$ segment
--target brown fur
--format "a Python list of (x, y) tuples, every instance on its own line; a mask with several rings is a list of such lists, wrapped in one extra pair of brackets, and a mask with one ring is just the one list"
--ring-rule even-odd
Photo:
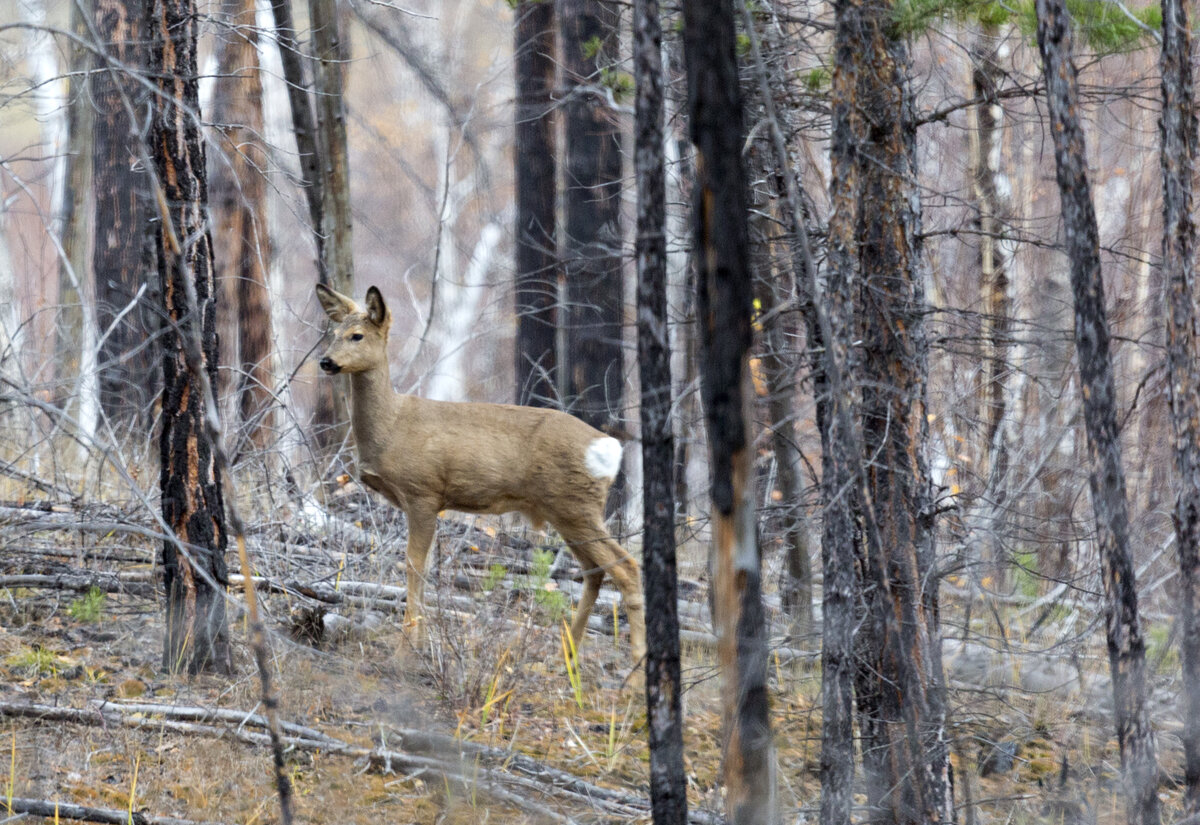
[(560, 533), (584, 569), (585, 586), (571, 630), (576, 646), (580, 644), (603, 577), (610, 574), (621, 593), (629, 621), (633, 656), (637, 662), (645, 653), (644, 611), (640, 572), (637, 562), (611, 537), (604, 524), (604, 507), (611, 479), (593, 477), (583, 465), (587, 446), (606, 435), (570, 415), (555, 410), (499, 404), (436, 402), (392, 390), (386, 352), (391, 316), (375, 286), (368, 291), (365, 311), (348, 298), (320, 285), (317, 296), (334, 325), (331, 342), (321, 362), (326, 371), (350, 373), (352, 386), (351, 423), (358, 451), (360, 479), (406, 513), (410, 530), (407, 551), (408, 615), (411, 620), (422, 616), (425, 574), (439, 510), (450, 509), (471, 513), (522, 512), (537, 525), (547, 521)]

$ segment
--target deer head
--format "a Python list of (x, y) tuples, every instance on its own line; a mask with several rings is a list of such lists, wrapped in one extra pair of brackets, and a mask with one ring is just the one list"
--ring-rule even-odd
[(319, 363), (320, 368), (330, 374), (364, 372), (387, 364), (387, 341), (392, 318), (379, 290), (374, 285), (367, 291), (365, 311), (351, 299), (318, 283), (316, 290), (318, 299), (334, 326), (331, 330), (331, 341)]

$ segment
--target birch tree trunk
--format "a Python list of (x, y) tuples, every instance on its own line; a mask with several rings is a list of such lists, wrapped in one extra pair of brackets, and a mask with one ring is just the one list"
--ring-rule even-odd
[(1135, 573), (1130, 553), (1126, 493), (1116, 413), (1116, 398), (1099, 253), (1098, 229), (1086, 169), (1085, 144), (1078, 113), (1078, 91), (1068, 14), (1063, 0), (1037, 0), (1037, 37), (1042, 59), (1062, 210), (1064, 235), (1074, 301), (1075, 345), (1078, 357), (1090, 467), (1089, 477), (1105, 597), (1106, 634), (1113, 688), (1116, 730), (1127, 787), (1127, 817), (1132, 825), (1158, 825), (1160, 818), (1155, 738), (1146, 707), (1145, 646), (1140, 627)]
[(516, 402), (540, 406), (553, 406), (556, 401), (557, 338), (559, 274), (556, 214), (556, 147), (552, 97), (555, 83), (555, 58), (554, 3), (543, 0), (521, 0), (514, 11), (515, 130), (514, 145), (516, 214), (515, 261), (515, 306), (517, 328), (515, 346)]
[[(167, 624), (163, 666), (170, 671), (212, 669), (228, 673), (231, 663), (223, 590), (228, 583), (225, 556), (227, 537), (220, 479), (216, 474), (213, 448), (205, 429), (205, 397), (196, 373), (204, 369), (215, 387), (217, 362), (216, 301), (211, 239), (208, 227), (204, 147), (197, 118), (196, 43), (198, 18), (195, 0), (152, 0), (146, 32), (150, 40), (150, 72), (158, 91), (152, 117), (150, 147), (163, 211), (154, 226), (158, 270), (167, 320), (162, 337), (163, 392), (160, 481), (163, 517), (174, 535), (163, 543), (163, 562), (167, 599)], [(188, 279), (195, 288), (195, 312), (188, 298)], [(195, 340), (201, 341), (202, 352), (194, 351)], [(200, 337), (189, 333), (199, 323)]]
[(1200, 596), (1197, 592), (1200, 576), (1200, 349), (1195, 304), (1196, 229), (1192, 218), (1194, 173), (1198, 138), (1191, 61), (1192, 50), (1186, 8), (1180, 0), (1162, 0), (1162, 47), (1160, 63), (1163, 95), (1160, 156), (1163, 180), (1163, 270), (1166, 284), (1168, 393), (1174, 442), (1177, 492), (1174, 517), (1180, 572), (1181, 651), (1183, 675), (1180, 715), (1184, 722), (1182, 735), (1185, 757), (1185, 817), (1193, 818), (1200, 814)]
[(752, 287), (748, 263), (746, 178), (741, 157), (743, 117), (735, 51), (735, 31), (732, 0), (688, 0), (684, 4), (684, 46), (687, 69), (691, 135), (696, 157), (696, 179), (693, 197), (693, 230), (698, 272), (698, 315), (701, 321), (701, 371), (712, 464), (713, 599), (721, 680), (727, 818), (735, 825), (772, 822), (775, 817), (775, 774), (766, 685), (766, 643), (761, 595), (761, 559), (757, 541), (754, 496), (752, 417), (753, 394), (748, 361), (751, 339)]

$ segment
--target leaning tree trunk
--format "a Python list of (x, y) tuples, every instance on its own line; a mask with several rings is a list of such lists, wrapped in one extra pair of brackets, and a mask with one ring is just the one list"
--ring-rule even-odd
[(636, 254), (638, 274), (638, 358), (641, 389), (640, 415), (642, 434), (643, 495), (643, 578), (646, 603), (658, 606), (647, 617), (646, 695), (650, 760), (650, 794), (654, 825), (683, 825), (687, 820), (686, 778), (683, 760), (681, 687), (675, 533), (674, 450), (669, 335), (668, 331), (665, 175), (661, 26), (657, 0), (636, 0), (634, 27), (634, 68), (637, 91), (635, 111), (635, 167), (638, 190)]
[(1099, 252), (1098, 229), (1087, 176), (1084, 136), (1079, 120), (1077, 78), (1073, 61), (1068, 14), (1063, 0), (1037, 0), (1037, 38), (1041, 53), (1062, 209), (1064, 234), (1075, 308), (1075, 346), (1078, 357), (1090, 466), (1090, 486), (1105, 595), (1106, 633), (1113, 688), (1116, 730), (1127, 787), (1126, 802), (1128, 821), (1134, 825), (1158, 825), (1160, 818), (1155, 738), (1146, 705), (1145, 648), (1140, 626), (1135, 573), (1130, 553), (1127, 503), (1116, 411), (1116, 399)]
[(146, 424), (150, 403), (158, 391), (157, 370), (152, 348), (144, 346), (149, 334), (158, 325), (142, 291), (148, 277), (144, 230), (148, 207), (148, 187), (135, 146), (146, 137), (139, 133), (150, 97), (144, 86), (127, 72), (146, 65), (145, 6), (140, 0), (95, 0), (95, 26), (105, 52), (104, 67), (91, 78), (95, 111), (93, 174), (95, 209), (93, 261), (97, 331), (104, 336), (98, 353), (100, 408), (115, 424), (142, 429)]
[[(224, 554), (227, 542), (220, 478), (215, 474), (213, 449), (205, 429), (205, 399), (198, 373), (204, 369), (215, 387), (217, 359), (216, 301), (211, 238), (208, 230), (204, 147), (197, 118), (196, 43), (198, 18), (195, 0), (155, 0), (149, 8), (150, 72), (157, 89), (151, 129), (150, 148), (162, 211), (154, 229), (157, 263), (166, 319), (161, 340), (164, 384), (160, 446), (162, 513), (173, 535), (163, 543), (163, 562), (167, 601), (167, 625), (163, 666), (171, 671), (213, 669), (227, 673), (231, 665), (223, 592), (228, 580)], [(198, 323), (201, 335), (191, 334)]]
[[(615, 63), (618, 40), (613, 8), (599, 0), (559, 0), (562, 62), (566, 89), (563, 174), (565, 233), (562, 239), (565, 277), (567, 364), (566, 399), (580, 417), (597, 428), (617, 425), (622, 415), (623, 377), (622, 331), (623, 305), (620, 212), (621, 172), (620, 134), (616, 112), (610, 109), (602, 91), (602, 72)], [(614, 495), (620, 496), (619, 483), (614, 486)]]
[(1192, 218), (1193, 195), (1192, 186), (1198, 139), (1191, 64), (1191, 45), (1186, 8), (1180, 0), (1162, 0), (1162, 39), (1161, 66), (1163, 98), (1160, 153), (1163, 179), (1163, 263), (1168, 303), (1167, 338), (1168, 395), (1170, 404), (1178, 488), (1174, 517), (1181, 576), (1180, 583), (1181, 648), (1183, 668), (1181, 707), (1185, 761), (1185, 816), (1193, 819), (1200, 813), (1200, 605), (1197, 590), (1200, 580), (1200, 348), (1195, 305), (1196, 228)]
[(271, 255), (267, 227), (267, 155), (261, 139), (263, 132), (263, 101), (253, 0), (224, 0), (222, 11), (231, 34), (220, 46), (212, 119), (224, 139), (219, 142), (211, 177), (215, 233), (225, 241), (216, 250), (219, 295), (218, 324), (222, 354), (219, 362), (232, 370), (222, 389), (231, 392), (246, 437), (260, 449), (268, 443), (272, 429), (270, 414), (272, 395), (271, 344), (271, 319), (267, 269)]
[(521, 0), (514, 12), (515, 53), (514, 62), (516, 92), (514, 149), (516, 204), (515, 271), (515, 306), (517, 321), (515, 348), (516, 402), (551, 407), (556, 403), (556, 353), (558, 286), (559, 276), (556, 231), (556, 170), (553, 104), (551, 99), (555, 83), (554, 3), (541, 0)]
[(683, 6), (691, 136), (696, 152), (696, 179), (693, 197), (693, 230), (698, 270), (698, 315), (701, 320), (702, 382), (712, 461), (714, 619), (717, 628), (719, 664), (722, 676), (722, 715), (725, 734), (724, 763), (727, 815), (731, 823), (766, 823), (775, 815), (773, 750), (768, 715), (766, 680), (766, 643), (761, 595), (761, 557), (757, 542), (754, 497), (752, 414), (753, 392), (748, 361), (751, 342), (752, 287), (748, 261), (746, 177), (742, 162), (743, 116), (735, 50), (735, 30), (732, 0), (688, 0)]

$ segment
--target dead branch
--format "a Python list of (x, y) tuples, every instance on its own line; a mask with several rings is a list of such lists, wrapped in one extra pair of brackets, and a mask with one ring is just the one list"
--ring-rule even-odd
[[(317, 751), (349, 757), (377, 771), (400, 772), (416, 777), (429, 775), (458, 788), (484, 792), (495, 800), (561, 823), (575, 822), (570, 816), (548, 811), (544, 797), (551, 795), (564, 807), (582, 807), (624, 820), (646, 814), (646, 804), (641, 798), (596, 786), (521, 756), (460, 742), (447, 756), (419, 755), (383, 747), (373, 748), (360, 747), (302, 726), (287, 724), (281, 741), (290, 749)], [(6, 716), (98, 726), (113, 725), (219, 738), (230, 738), (258, 747), (268, 743), (268, 735), (248, 727), (263, 728), (267, 720), (256, 714), (138, 703), (124, 704), (101, 702), (84, 709), (0, 701), (0, 717)], [(416, 745), (439, 746), (455, 740), (408, 730), (400, 735), (402, 742), (406, 736)], [(193, 719), (230, 723), (222, 726), (199, 723)], [(521, 774), (510, 771), (510, 765), (521, 762)], [(703, 818), (694, 820), (699, 825), (709, 822)], [(146, 713), (152, 713), (165, 718), (149, 718)]]
[(12, 814), (31, 815), (53, 820), (64, 819), (120, 825), (126, 825), (131, 822), (135, 825), (222, 825), (222, 823), (207, 822), (148, 814), (144, 811), (133, 811), (98, 808), (71, 803), (37, 799), (13, 797), (8, 805)]

